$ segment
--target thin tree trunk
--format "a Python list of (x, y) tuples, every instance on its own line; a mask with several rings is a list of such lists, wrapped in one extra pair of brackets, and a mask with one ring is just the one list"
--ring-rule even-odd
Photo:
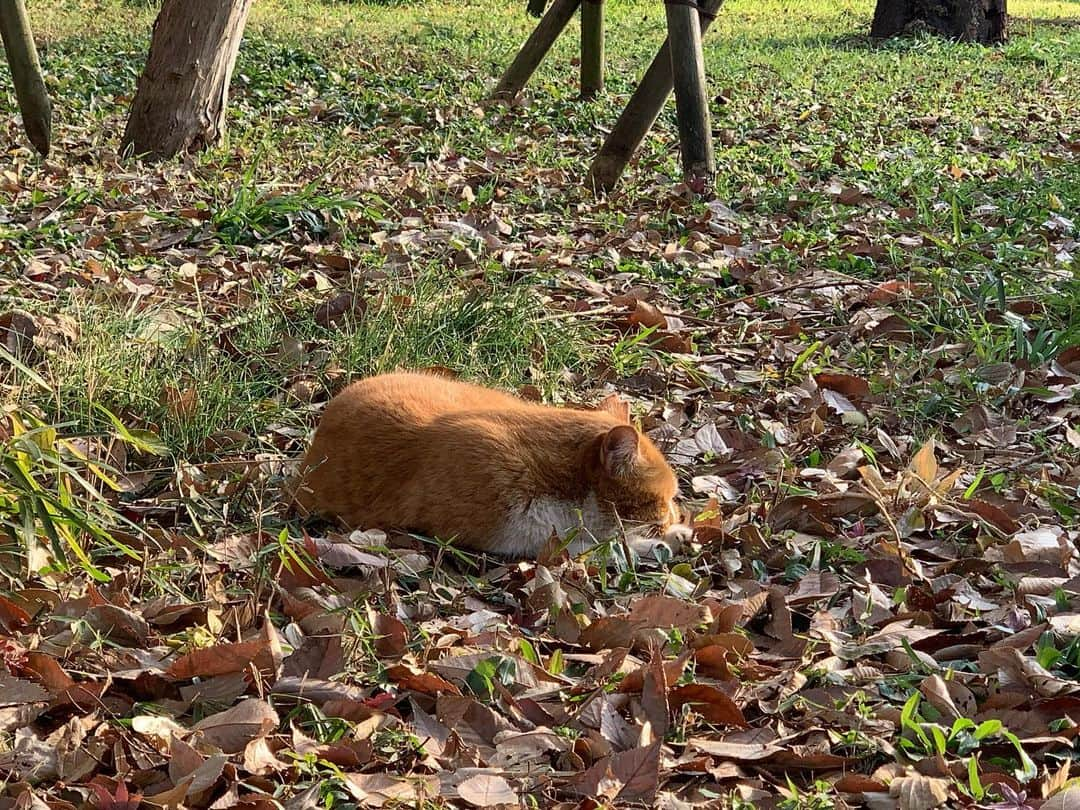
[(581, 96), (586, 99), (592, 98), (604, 88), (604, 0), (584, 0), (581, 4), (581, 49), (580, 86)]
[[(622, 175), (630, 159), (656, 120), (674, 87), (670, 38), (664, 41), (592, 163), (585, 183), (595, 190), (610, 191)], [(725, 0), (704, 0), (700, 23), (701, 33), (706, 32)]]
[(165, 0), (154, 26), (149, 56), (138, 86), (123, 139), (122, 148), (153, 159), (168, 159), (181, 152), (196, 152), (218, 141), (224, 133), (229, 84), (252, 0)]
[(47, 156), (50, 150), (51, 132), (51, 107), (23, 0), (0, 0), (0, 35), (11, 72), (17, 100), (27, 137), (38, 152), (43, 156)]
[(711, 182), (715, 169), (704, 62), (698, 9), (681, 2), (667, 2), (665, 6), (671, 58), (679, 137), (685, 179), (697, 190), (706, 182)]
[(493, 99), (501, 101), (512, 101), (518, 95), (575, 13), (582, 0), (555, 0), (546, 12), (501, 78), (492, 95)]

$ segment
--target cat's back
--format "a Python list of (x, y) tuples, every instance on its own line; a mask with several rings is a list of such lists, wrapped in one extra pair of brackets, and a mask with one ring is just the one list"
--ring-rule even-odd
[(462, 382), (436, 374), (417, 372), (397, 372), (362, 379), (345, 388), (331, 401), (324, 418), (333, 416), (332, 411), (339, 411), (342, 418), (391, 418), (395, 421), (423, 426), (441, 417), (460, 412), (516, 410), (526, 405), (522, 400), (501, 392)]
[[(508, 426), (518, 422), (513, 415), (537, 407), (510, 395), (433, 374), (418, 372), (398, 372), (361, 379), (339, 392), (326, 407), (300, 471), (293, 499), (306, 511), (321, 511), (340, 516), (350, 525), (410, 525), (441, 501), (460, 502), (460, 498), (441, 492), (440, 488), (459, 486), (461, 476), (475, 471), (478, 484), (464, 487), (470, 492), (491, 476), (479, 467), (498, 463), (498, 449), (507, 449), (512, 438)], [(477, 456), (487, 459), (487, 465), (479, 465)]]

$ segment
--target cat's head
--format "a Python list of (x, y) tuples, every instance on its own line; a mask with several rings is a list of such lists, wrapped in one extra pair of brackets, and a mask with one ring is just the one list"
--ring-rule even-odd
[(663, 531), (680, 521), (680, 511), (677, 505), (678, 485), (676, 476), (661, 452), (649, 438), (641, 433), (630, 421), (628, 404), (612, 395), (601, 404), (601, 409), (614, 416), (618, 422), (606, 431), (597, 443), (593, 485), (599, 501), (613, 508), (620, 519), (628, 524), (655, 524)]

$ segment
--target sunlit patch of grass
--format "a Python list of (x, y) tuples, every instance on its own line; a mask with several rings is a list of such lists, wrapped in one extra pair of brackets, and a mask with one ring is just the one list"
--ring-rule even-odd
[(587, 327), (541, 319), (544, 304), (532, 290), (492, 277), (480, 287), (467, 285), (447, 271), (431, 267), (410, 280), (393, 278), (367, 291), (363, 312), (330, 327), (317, 321), (313, 299), (291, 300), (280, 284), (258, 285), (254, 298), (238, 316), (222, 324), (188, 309), (176, 310), (160, 304), (136, 310), (116, 304), (72, 304), (65, 312), (81, 325), (79, 341), (50, 352), (40, 373), (50, 381), (50, 394), (30, 393), (46, 410), (90, 429), (102, 422), (95, 405), (104, 405), (134, 424), (156, 430), (176, 453), (194, 458), (205, 454), (206, 439), (223, 430), (235, 430), (254, 437), (300, 404), (286, 392), (291, 383), (301, 379), (320, 396), (342, 384), (342, 376), (357, 377), (404, 367), (445, 366), (473, 379), (508, 388), (527, 382), (551, 393), (565, 367), (586, 368), (595, 350)]

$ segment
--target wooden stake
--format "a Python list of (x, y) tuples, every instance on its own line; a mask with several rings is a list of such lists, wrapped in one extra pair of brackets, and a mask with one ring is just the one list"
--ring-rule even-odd
[[(630, 159), (659, 115), (674, 86), (670, 45), (670, 40), (666, 39), (656, 55), (590, 167), (587, 183), (596, 190), (608, 191), (616, 185)], [(700, 30), (705, 32), (725, 0), (705, 0), (701, 13)]]
[(575, 13), (581, 0), (555, 0), (520, 50), (511, 64), (506, 70), (492, 95), (493, 100), (512, 101), (520, 92)]
[(698, 10), (683, 0), (665, 0), (677, 117), (684, 176), (696, 190), (698, 185), (711, 181), (715, 170), (703, 53)]
[(49, 155), (51, 136), (51, 105), (46, 88), (23, 0), (0, 0), (0, 33), (10, 70), (25, 131), (30, 142), (43, 157)]
[(582, 0), (581, 9), (581, 50), (580, 83), (582, 98), (592, 98), (604, 88), (604, 33), (603, 0)]

